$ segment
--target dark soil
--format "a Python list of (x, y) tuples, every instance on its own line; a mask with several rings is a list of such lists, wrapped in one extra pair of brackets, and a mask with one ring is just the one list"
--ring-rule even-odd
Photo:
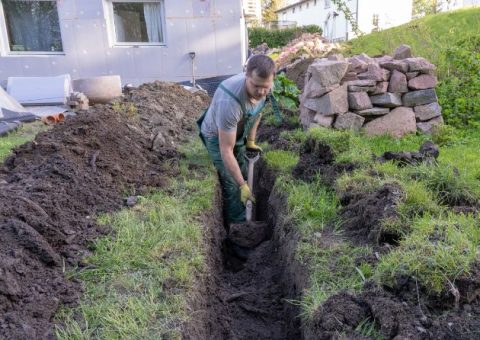
[(408, 290), (408, 297), (405, 293), (401, 298), (396, 292), (390, 292), (376, 286), (372, 283), (368, 283), (363, 292), (354, 295), (344, 292), (332, 296), (322, 305), (322, 309), (318, 311), (312, 328), (316, 339), (331, 339), (336, 337), (340, 334), (349, 334), (351, 338), (359, 339), (360, 335), (356, 329), (362, 321), (367, 320), (375, 323), (376, 331), (386, 339), (478, 339), (480, 335), (480, 304), (477, 300), (470, 304), (463, 304), (457, 309), (453, 309), (451, 304), (449, 310), (441, 310), (429, 308), (429, 301), (425, 298), (426, 293), (421, 290), (417, 293), (417, 288), (413, 281)]
[[(73, 306), (81, 294), (81, 284), (63, 277), (65, 270), (75, 266), (83, 267), (82, 257), (89, 254), (88, 246), (91, 241), (109, 231), (95, 223), (95, 216), (102, 212), (110, 212), (122, 207), (127, 196), (140, 194), (152, 187), (163, 187), (168, 184), (168, 177), (175, 175), (174, 159), (179, 156), (172, 145), (157, 151), (152, 151), (151, 130), (145, 127), (154, 126), (154, 122), (138, 124), (138, 116), (145, 122), (149, 114), (142, 108), (138, 110), (138, 115), (131, 116), (114, 110), (109, 105), (96, 107), (78, 116), (68, 118), (48, 132), (39, 134), (35, 140), (17, 148), (0, 169), (0, 229), (2, 236), (0, 243), (0, 339), (40, 339), (53, 338), (53, 316), (60, 305)], [(190, 105), (183, 115), (180, 126), (175, 129), (176, 119), (170, 119), (169, 126), (165, 125), (165, 135), (169, 135), (172, 141), (178, 141), (186, 135), (175, 135), (170, 131), (182, 131), (184, 123), (193, 126), (195, 118), (202, 112), (194, 112), (196, 108)], [(184, 102), (193, 103), (196, 99), (189, 92), (177, 87), (171, 87), (168, 95), (176, 94)], [(148, 96), (162, 97), (162, 93), (156, 93), (152, 90), (140, 98), (148, 102)], [(163, 112), (171, 116), (177, 112), (168, 105)], [(186, 109), (187, 105), (178, 107), (178, 111)], [(145, 93), (141, 89), (132, 93)]]
[[(256, 226), (267, 227), (268, 230), (257, 231), (248, 236), (248, 232), (254, 224), (250, 223), (238, 224), (231, 228), (230, 233), (235, 233), (223, 243), (222, 262), (218, 262), (218, 255), (212, 254), (215, 260), (211, 262), (212, 272), (217, 274), (213, 279), (214, 283), (210, 290), (210, 298), (208, 310), (216, 316), (209, 321), (210, 339), (297, 339), (301, 336), (297, 323), (292, 321), (297, 314), (291, 316), (288, 304), (285, 300), (293, 298), (285, 293), (285, 269), (289, 264), (281, 261), (283, 254), (283, 247), (272, 236), (274, 232), (272, 223), (256, 222)], [(256, 216), (259, 220), (267, 217), (270, 193), (273, 185), (273, 178), (266, 178), (257, 168), (255, 190), (257, 203), (256, 210)], [(221, 221), (217, 221), (212, 241), (218, 246), (219, 242), (219, 236), (226, 235)], [(240, 241), (245, 248), (231, 240)], [(252, 240), (253, 234), (259, 240)]]
[(372, 193), (359, 193), (349, 192), (343, 195), (340, 200), (343, 207), (340, 214), (342, 222), (342, 228), (347, 236), (357, 244), (370, 244), (379, 245), (384, 243), (397, 244), (399, 235), (390, 235), (381, 229), (381, 221), (387, 219), (397, 219), (396, 207), (404, 196), (403, 192), (399, 186), (394, 184), (386, 184)]
[(332, 185), (339, 176), (344, 172), (354, 170), (355, 166), (352, 164), (340, 164), (334, 163), (334, 156), (331, 147), (322, 143), (318, 143), (312, 139), (308, 139), (302, 148), (299, 162), (293, 171), (293, 176), (306, 182), (310, 182), (319, 177), (323, 183), (328, 186)]
[(290, 124), (286, 118), (290, 115), (294, 115), (296, 113), (283, 110), (284, 117), (282, 123), (278, 125), (266, 125), (261, 123), (260, 128), (257, 133), (257, 138), (258, 142), (268, 142), (273, 149), (289, 151), (298, 152), (300, 148), (300, 144), (294, 144), (285, 139), (286, 138), (281, 137), (281, 133), (285, 131), (291, 131), (300, 127), (295, 124)]

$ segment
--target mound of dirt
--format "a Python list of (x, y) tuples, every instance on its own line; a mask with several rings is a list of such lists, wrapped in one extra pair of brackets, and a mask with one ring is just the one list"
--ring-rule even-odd
[(125, 94), (124, 103), (134, 103), (138, 114), (140, 118), (140, 125), (150, 132), (150, 140), (155, 151), (159, 151), (167, 147), (176, 147), (179, 143), (186, 142), (190, 137), (191, 133), (196, 131), (196, 121), (208, 106), (210, 99), (207, 94), (200, 91), (192, 93), (176, 83), (167, 83), (156, 81), (156, 82), (144, 84), (137, 88), (127, 89)]
[(0, 266), (0, 339), (38, 339), (53, 338), (53, 327), (52, 318), (59, 306), (75, 304), (81, 292), (81, 283), (64, 278), (64, 269), (73, 266), (84, 266), (81, 260), (88, 252), (88, 242), (109, 231), (96, 224), (95, 215), (104, 212), (110, 212), (123, 207), (125, 195), (138, 195), (152, 187), (164, 187), (168, 182), (167, 177), (175, 175), (176, 171), (171, 165), (178, 156), (173, 146), (153, 149), (151, 134), (154, 129), (168, 137), (168, 141), (177, 142), (192, 136), (194, 122), (201, 112), (199, 108), (207, 102), (202, 95), (194, 95), (175, 85), (157, 83), (132, 90), (124, 103), (131, 99), (138, 108), (138, 115), (119, 108), (118, 103), (111, 106), (95, 106), (89, 111), (74, 117), (69, 117), (49, 131), (38, 135), (35, 140), (17, 148), (0, 169)]
[(322, 309), (317, 311), (314, 322), (314, 332), (316, 337), (322, 339), (329, 339), (341, 334), (348, 334), (352, 338), (361, 338), (357, 327), (366, 320), (374, 324), (377, 331), (386, 339), (477, 339), (480, 326), (480, 305), (478, 301), (468, 304), (464, 304), (459, 308), (446, 310), (431, 308), (425, 298), (426, 293), (421, 290), (417, 293), (415, 282), (412, 288), (408, 290), (409, 296), (400, 296), (394, 292), (388, 291), (370, 282), (366, 286), (364, 291), (355, 296), (345, 292), (340, 293), (331, 297), (322, 305)]
[(353, 192), (346, 193), (340, 200), (343, 206), (340, 215), (343, 221), (342, 225), (347, 235), (353, 240), (358, 243), (362, 243), (379, 244), (384, 242), (395, 243), (399, 235), (388, 235), (381, 230), (381, 221), (384, 219), (393, 219), (397, 217), (396, 207), (404, 195), (402, 190), (398, 185), (392, 184), (386, 184), (372, 193), (363, 193), (357, 194)]
[(303, 146), (301, 152), (300, 159), (297, 165), (293, 170), (293, 176), (306, 182), (312, 182), (318, 175), (325, 185), (329, 186), (335, 183), (336, 178), (344, 172), (347, 171), (351, 171), (356, 167), (352, 164), (340, 164), (334, 163), (334, 155), (330, 146), (325, 144), (319, 143), (312, 139), (308, 139)]

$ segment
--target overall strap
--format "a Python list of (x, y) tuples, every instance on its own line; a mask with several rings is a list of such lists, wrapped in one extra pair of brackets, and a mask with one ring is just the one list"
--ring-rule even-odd
[(244, 106), (238, 98), (229, 90), (222, 84), (220, 84), (219, 87), (225, 92), (239, 104), (241, 108), (244, 115), (248, 114), (247, 113), (246, 110)]

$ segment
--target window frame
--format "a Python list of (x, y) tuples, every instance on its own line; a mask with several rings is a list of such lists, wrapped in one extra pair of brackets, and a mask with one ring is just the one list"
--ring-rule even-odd
[[(125, 48), (128, 47), (166, 47), (167, 45), (166, 21), (165, 2), (164, 0), (106, 0), (108, 8), (107, 11), (109, 19), (108, 29), (108, 33), (110, 38), (111, 43), (111, 47)], [(162, 14), (161, 22), (162, 28), (163, 42), (118, 42), (117, 39), (115, 23), (114, 18), (114, 11), (113, 4), (116, 3), (159, 3), (161, 8)]]
[(1, 25), (0, 31), (0, 35), (2, 38), (0, 44), (1, 56), (24, 56), (47, 55), (65, 56), (64, 42), (62, 30), (62, 25), (60, 16), (58, 8), (58, 0), (21, 0), (29, 2), (44, 1), (55, 2), (58, 18), (60, 37), (62, 44), (62, 51), (12, 51), (10, 48), (10, 42), (8, 33), (7, 22), (5, 16), (4, 6), (2, 0), (0, 0), (0, 15), (3, 21), (3, 25)]

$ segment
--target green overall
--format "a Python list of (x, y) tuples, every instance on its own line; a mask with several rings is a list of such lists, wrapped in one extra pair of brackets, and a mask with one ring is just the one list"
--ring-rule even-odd
[[(223, 207), (223, 211), (225, 222), (229, 224), (232, 223), (245, 221), (245, 207), (240, 198), (240, 191), (238, 183), (234, 179), (226, 168), (222, 159), (220, 149), (218, 136), (212, 137), (206, 137), (201, 134), (201, 125), (208, 110), (208, 107), (197, 122), (200, 132), (200, 138), (206, 147), (211, 158), (218, 173), (222, 189)], [(243, 116), (243, 125), (244, 127), (243, 134), (237, 137), (236, 143), (233, 150), (234, 155), (238, 163), (244, 179), (247, 179), (247, 169), (248, 165), (244, 156), (246, 149), (245, 145), (247, 137), (256, 122), (260, 116), (258, 113), (264, 108), (265, 103), (255, 108), (254, 111), (250, 110), (246, 110), (245, 105), (230, 91), (221, 84), (218, 87), (223, 90), (239, 104), (242, 110)]]

